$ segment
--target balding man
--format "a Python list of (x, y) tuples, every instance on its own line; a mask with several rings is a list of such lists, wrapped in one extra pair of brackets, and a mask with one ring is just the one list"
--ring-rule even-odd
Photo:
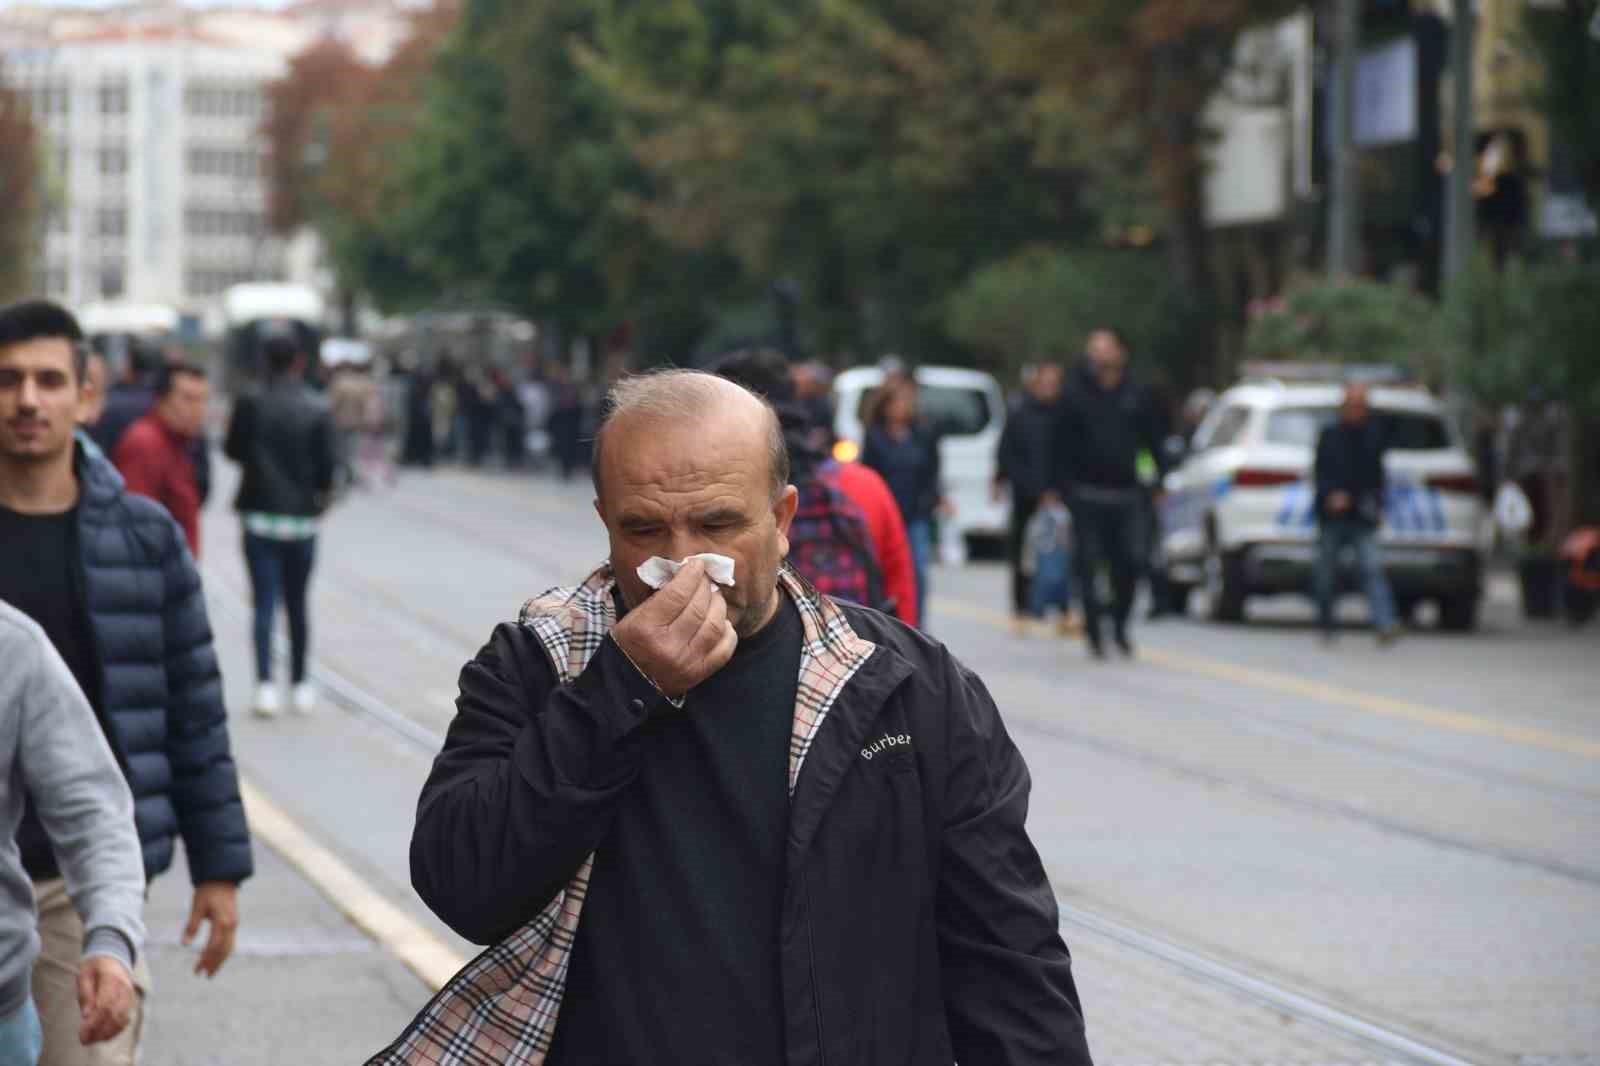
[[(413, 882), (430, 907), (467, 939), (496, 946), (469, 965), (375, 1063), (777, 1064), (1089, 1063), (1080, 1007), (1048, 877), (1023, 828), (1030, 778), (982, 683), (943, 648), (883, 614), (822, 597), (783, 564), (796, 497), (773, 410), (735, 384), (697, 372), (673, 371), (625, 380), (614, 389), (595, 455), (596, 507), (609, 535), (610, 560), (581, 583), (534, 598), (462, 671), (456, 717), (422, 794), (412, 848)], [(656, 555), (674, 561), (706, 551), (732, 558), (734, 585), (722, 588), (693, 560), (656, 591), (635, 570)]]
[(1380, 644), (1391, 643), (1398, 631), (1392, 595), (1375, 538), (1382, 523), (1386, 489), (1382, 440), (1370, 417), (1368, 387), (1357, 382), (1346, 389), (1338, 420), (1322, 430), (1317, 443), (1314, 466), (1315, 508), (1320, 533), (1314, 578), (1320, 628), (1325, 642), (1335, 635), (1334, 607), (1339, 580), (1339, 562), (1346, 549), (1354, 551)]

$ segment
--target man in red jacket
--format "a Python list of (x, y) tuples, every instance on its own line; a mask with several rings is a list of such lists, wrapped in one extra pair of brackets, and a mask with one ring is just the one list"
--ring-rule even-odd
[(111, 459), (125, 480), (127, 491), (151, 498), (165, 507), (182, 528), (193, 555), (198, 557), (201, 496), (195, 465), (190, 453), (191, 444), (203, 431), (209, 399), (209, 387), (205, 373), (193, 365), (178, 363), (165, 368), (159, 381), (156, 401), (150, 411), (129, 427), (113, 451)]

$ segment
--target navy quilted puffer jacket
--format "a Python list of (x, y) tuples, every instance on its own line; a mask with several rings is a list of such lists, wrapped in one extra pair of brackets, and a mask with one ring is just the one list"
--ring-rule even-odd
[(80, 483), (79, 536), (84, 597), (100, 667), (102, 720), (131, 787), (147, 878), (153, 878), (171, 866), (175, 837), (182, 835), (193, 881), (241, 881), (253, 873), (251, 843), (229, 745), (223, 690), (199, 576), (178, 525), (158, 503), (124, 492), (122, 478), (106, 460), (88, 455), (80, 448), (75, 463)]

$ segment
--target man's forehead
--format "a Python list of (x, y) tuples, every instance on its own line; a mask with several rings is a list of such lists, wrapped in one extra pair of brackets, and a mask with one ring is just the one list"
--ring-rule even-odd
[(71, 369), (74, 364), (74, 351), (72, 342), (65, 338), (51, 337), (40, 337), (0, 347), (0, 365), (19, 367), (41, 368), (56, 365), (64, 369)]

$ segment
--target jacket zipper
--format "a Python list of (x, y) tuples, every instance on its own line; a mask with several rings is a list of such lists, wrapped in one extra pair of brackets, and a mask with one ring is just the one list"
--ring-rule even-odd
[(816, 956), (812, 918), (812, 908), (810, 900), (809, 881), (803, 870), (801, 875), (806, 901), (806, 915), (805, 919), (808, 950), (808, 959), (818, 1044), (818, 1061), (821, 1066), (826, 1066), (827, 1057), (820, 1000), (820, 985), (818, 981), (816, 966)]

